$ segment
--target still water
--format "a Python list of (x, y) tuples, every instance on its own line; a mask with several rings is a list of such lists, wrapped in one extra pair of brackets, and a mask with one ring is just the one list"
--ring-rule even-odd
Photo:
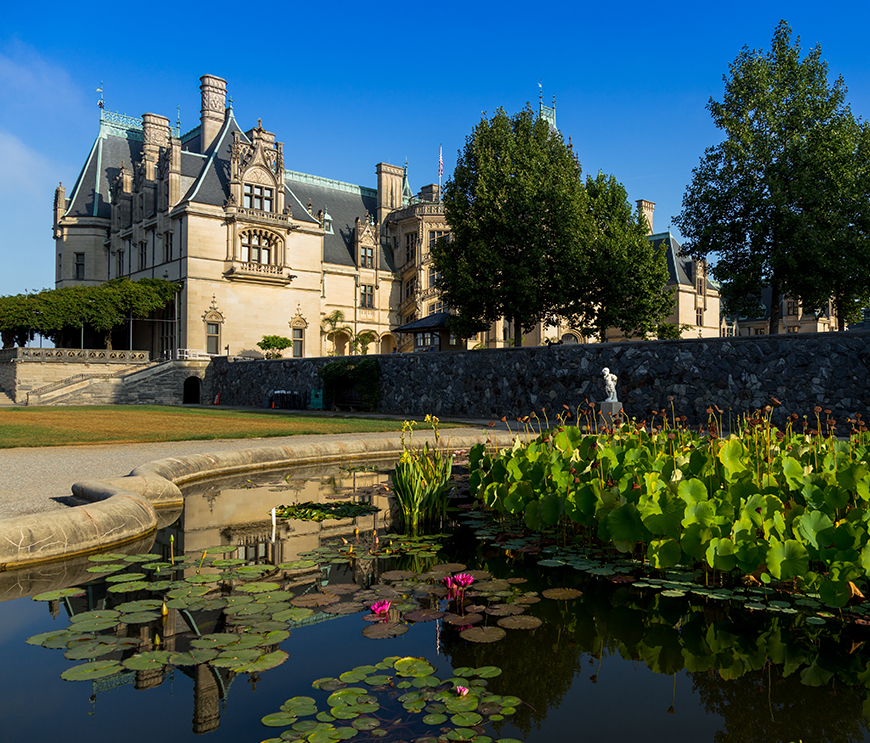
[[(735, 594), (730, 601), (685, 590), (666, 596), (653, 585), (638, 589), (620, 573), (596, 575), (572, 565), (538, 566), (540, 556), (515, 537), (510, 551), (480, 537), (480, 521), (474, 519), (439, 539), (400, 549), (400, 538), (394, 537), (396, 555), (367, 557), (390, 543), (385, 471), (297, 471), (195, 485), (186, 495), (185, 511), (150, 544), (136, 546), (133, 552), (158, 554), (163, 561), (185, 554), (193, 557), (184, 577), (217, 574), (217, 568), (195, 566), (204, 550), (223, 544), (239, 548), (217, 557), (262, 568), (255, 580), (273, 581), (299, 604), (313, 603), (310, 617), (289, 624), (290, 634), (278, 644), (288, 659), (272, 669), (249, 673), (203, 664), (120, 672), (90, 681), (64, 681), (60, 675), (83, 661), (64, 658), (64, 650), (26, 644), (27, 637), (69, 627), (70, 616), (155, 596), (146, 592), (111, 593), (104, 578), (91, 578), (82, 594), (54, 601), (8, 600), (0, 603), (0, 741), (187, 741), (207, 736), (208, 741), (256, 742), (280, 736), (284, 728), (264, 727), (260, 721), (294, 696), (311, 696), (323, 710), (330, 692), (312, 688), (312, 682), (395, 656), (425, 657), (441, 680), (452, 677), (452, 669), (496, 666), (502, 672), (487, 681), (490, 692), (522, 698), (514, 713), (486, 726), (479, 735), (536, 742), (580, 740), (617, 741), (633, 738), (656, 741), (870, 741), (865, 717), (870, 679), (870, 652), (864, 648), (864, 625), (831, 617), (822, 624), (807, 623), (802, 612), (747, 610), (746, 597)], [(105, 656), (110, 660), (128, 658), (136, 649), (186, 651), (199, 634), (227, 632), (241, 625), (226, 609), (197, 604), (187, 613), (170, 608), (169, 619), (121, 625), (101, 633), (128, 638), (132, 648)], [(429, 621), (403, 622), (401, 614), (414, 610), (449, 611), (448, 600), (438, 589), (444, 564), (477, 572), (466, 603), (477, 605), (482, 625), (496, 627), (501, 615), (495, 605), (523, 606), (522, 615), (542, 620), (535, 629), (508, 629), (496, 643), (478, 643), (462, 638), (462, 623), (450, 624), (451, 614)], [(339, 521), (278, 523), (274, 535), (268, 513), (273, 506), (306, 501), (323, 502), (354, 497), (382, 508), (381, 513)], [(392, 600), (393, 623), (405, 633), (379, 640), (366, 637), (368, 604), (385, 597)], [(436, 727), (389, 730), (382, 741), (408, 740), (439, 734)], [(579, 588), (581, 596), (559, 600), (543, 595), (554, 588)], [(336, 586), (344, 587), (331, 608), (316, 601)], [(355, 601), (367, 608), (347, 614), (326, 612)], [(88, 580), (87, 563), (66, 573)], [(236, 578), (233, 596), (249, 578)]]

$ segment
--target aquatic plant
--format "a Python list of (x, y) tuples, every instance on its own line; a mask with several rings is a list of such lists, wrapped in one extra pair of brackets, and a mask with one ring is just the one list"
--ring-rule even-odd
[[(311, 697), (294, 697), (286, 701), (278, 711), (261, 718), (264, 726), (288, 728), (278, 737), (267, 739), (264, 743), (305, 740), (314, 743), (324, 743), (352, 738), (362, 743), (382, 739), (432, 741), (442, 740), (490, 743), (496, 739), (485, 733), (489, 725), (515, 713), (522, 701), (519, 697), (498, 695), (487, 688), (488, 680), (500, 676), (501, 670), (494, 666), (452, 669), (453, 676), (466, 680), (469, 686), (456, 686), (453, 679), (442, 680), (435, 675), (435, 667), (424, 658), (391, 656), (374, 665), (360, 666), (338, 676), (318, 679), (312, 683), (313, 689), (329, 693), (323, 711), (318, 711), (317, 700)], [(500, 738), (498, 743), (521, 743), (516, 739)], [(348, 686), (359, 683), (365, 686)]]
[(322, 503), (310, 501), (288, 505), (277, 506), (276, 511), (277, 518), (288, 520), (293, 519), (305, 521), (321, 522), (328, 519), (337, 519), (354, 518), (379, 512), (379, 508), (369, 503), (348, 500)]
[(476, 445), (470, 454), (470, 485), (477, 498), (511, 524), (519, 520), (530, 530), (552, 530), (560, 540), (578, 539), (586, 545), (601, 544), (624, 554), (635, 554), (661, 570), (680, 564), (707, 570), (710, 577), (732, 573), (787, 588), (819, 593), (828, 605), (843, 606), (851, 599), (862, 595), (861, 587), (870, 573), (870, 539), (867, 503), (870, 499), (870, 447), (865, 426), (853, 421), (849, 440), (836, 438), (836, 422), (817, 408), (815, 425), (792, 415), (783, 431), (771, 424), (771, 406), (740, 419), (737, 433), (722, 437), (722, 412), (712, 408), (705, 432), (690, 431), (674, 410), (656, 411), (658, 426), (629, 422), (614, 427), (598, 426), (589, 407), (570, 424), (564, 416), (552, 431), (540, 426), (534, 439), (533, 421), (525, 421), (527, 439), (498, 454)]
[(414, 421), (405, 421), (402, 430), (402, 442), (403, 452), (392, 473), (393, 492), (399, 509), (399, 526), (414, 534), (420, 526), (444, 520), (447, 508), (447, 495), (451, 488), (450, 481), (454, 457), (441, 447), (438, 428), (439, 418), (427, 414), (425, 421), (431, 425), (435, 433), (435, 444), (431, 449), (427, 441), (422, 448), (413, 448), (413, 435)]

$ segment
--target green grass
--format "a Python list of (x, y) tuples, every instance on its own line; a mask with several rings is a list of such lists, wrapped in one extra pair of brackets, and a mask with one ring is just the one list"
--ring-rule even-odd
[(401, 421), (387, 419), (297, 415), (284, 411), (247, 411), (159, 406), (83, 406), (79, 407), (22, 407), (0, 409), (0, 448), (75, 445), (273, 437), (307, 434), (327, 434), (377, 432), (400, 433)]

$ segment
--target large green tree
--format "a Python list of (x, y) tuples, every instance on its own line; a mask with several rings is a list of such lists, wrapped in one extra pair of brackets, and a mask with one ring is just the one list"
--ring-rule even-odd
[(89, 328), (103, 337), (106, 347), (111, 348), (112, 331), (132, 318), (144, 318), (169, 304), (179, 289), (178, 284), (162, 279), (143, 279), (135, 281), (124, 278), (109, 281), (99, 285), (81, 285), (18, 295), (0, 297), (0, 330), (4, 347), (23, 345), (37, 332), (58, 344), (83, 326)]
[(590, 227), (586, 214), (586, 196), (580, 178), (580, 165), (559, 134), (528, 107), (512, 117), (500, 108), (491, 119), (484, 117), (467, 139), (453, 175), (445, 185), (443, 198), (447, 220), (452, 230), (452, 240), (441, 240), (432, 252), (436, 269), (441, 275), (440, 289), (444, 300), (458, 313), (453, 328), (464, 337), (482, 330), (503, 317), (513, 323), (515, 345), (520, 346), (523, 332), (531, 330), (539, 321), (552, 319), (568, 304), (572, 273), (586, 273), (584, 254), (580, 247), (589, 241)]
[(844, 330), (846, 323), (861, 321), (862, 309), (870, 304), (870, 124), (855, 119), (847, 109), (831, 126), (812, 131), (805, 144), (804, 159), (817, 165), (795, 172), (793, 188), (799, 194), (802, 210), (806, 217), (800, 223), (796, 241), (802, 248), (790, 256), (790, 292), (802, 300), (804, 313), (825, 306), (832, 300), (840, 331)]
[(789, 25), (782, 20), (776, 28), (770, 51), (743, 49), (724, 76), (725, 90), (722, 102), (711, 99), (707, 105), (716, 126), (726, 134), (723, 143), (707, 149), (684, 196), (682, 213), (674, 220), (686, 239), (684, 250), (697, 259), (715, 255), (712, 275), (722, 283), (722, 296), (728, 311), (757, 315), (763, 287), (771, 287), (770, 333), (778, 332), (780, 313), (778, 298), (783, 292), (799, 298), (804, 285), (797, 279), (800, 269), (795, 253), (808, 249), (809, 225), (823, 221), (813, 210), (832, 201), (812, 195), (827, 186), (820, 175), (824, 162), (820, 150), (806, 147), (812, 137), (832, 143), (831, 128), (836, 127), (848, 111), (844, 102), (846, 89), (841, 77), (829, 85), (827, 64), (822, 60), (819, 45), (802, 59), (799, 37), (792, 43)]
[(606, 343), (608, 329), (615, 328), (628, 336), (646, 337), (659, 334), (661, 325), (673, 311), (674, 303), (673, 292), (663, 290), (669, 277), (665, 254), (648, 240), (648, 221), (638, 210), (633, 210), (624, 187), (614, 176), (600, 173), (594, 178), (587, 177), (586, 187), (588, 215), (593, 226), (592, 237), (584, 247), (587, 270), (586, 274), (574, 274), (575, 284), (569, 304), (559, 313), (586, 335), (593, 335)]

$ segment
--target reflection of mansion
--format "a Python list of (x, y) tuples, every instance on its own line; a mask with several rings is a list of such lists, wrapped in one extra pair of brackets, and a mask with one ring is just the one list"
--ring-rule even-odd
[[(287, 336), (294, 344), (285, 354), (300, 357), (350, 352), (352, 336), (370, 330), (375, 339), (367, 350), (382, 353), (465, 346), (442, 329), (446, 308), (440, 302), (429, 252), (436, 240), (449, 233), (436, 184), (426, 186), (414, 197), (404, 168), (379, 162), (376, 189), (285, 170), (283, 145), (260, 124), (244, 132), (226, 101), (226, 81), (206, 74), (201, 79), (201, 125), (184, 134), (164, 116), (145, 114), (141, 120), (101, 111), (100, 132), (70, 194), (59, 186), (55, 199), (54, 233), (57, 244), (57, 286), (100, 282), (117, 277), (164, 278), (182, 283), (176, 303), (151, 320), (132, 321), (132, 347), (150, 350), (153, 356), (169, 356), (178, 348), (214, 354), (259, 355), (256, 343), (265, 335)], [(719, 294), (704, 276), (703, 265), (678, 256), (679, 247), (668, 232), (650, 236), (667, 251), (676, 310), (669, 321), (688, 326), (686, 337), (719, 335)], [(502, 347), (513, 337), (509, 325), (497, 322), (489, 331), (469, 340), (468, 347)], [(548, 340), (587, 341), (569, 328), (540, 328), (524, 338), (527, 345), (540, 345)], [(324, 335), (322, 320), (340, 310), (346, 331)], [(555, 125), (555, 109), (541, 105), (541, 113)], [(640, 201), (646, 214), (652, 231), (652, 203)], [(396, 332), (412, 322), (416, 332)]]

